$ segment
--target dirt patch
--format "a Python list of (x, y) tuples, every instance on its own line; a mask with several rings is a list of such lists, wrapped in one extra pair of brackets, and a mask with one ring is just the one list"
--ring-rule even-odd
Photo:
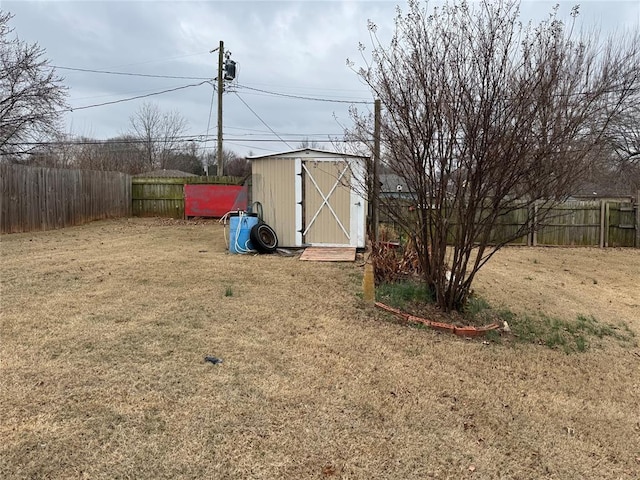
[[(358, 298), (362, 272), (358, 265), (300, 262), (294, 257), (226, 255), (222, 226), (209, 221), (167, 222), (150, 219), (130, 219), (95, 223), (58, 231), (0, 237), (1, 278), (0, 471), (1, 478), (468, 478), (637, 478), (640, 454), (640, 350), (611, 343), (575, 356), (533, 345), (487, 345), (387, 321), (384, 313), (365, 308)], [(623, 319), (640, 335), (637, 292), (640, 252), (631, 250), (515, 249), (504, 250), (481, 274), (475, 289), (491, 301), (525, 311), (540, 310), (559, 315), (587, 314), (603, 320)], [(224, 360), (216, 365), (203, 360), (208, 354)]]

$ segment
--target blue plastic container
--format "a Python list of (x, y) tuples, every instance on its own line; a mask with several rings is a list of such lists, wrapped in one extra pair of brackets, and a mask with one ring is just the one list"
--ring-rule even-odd
[(234, 254), (251, 252), (255, 250), (250, 240), (250, 232), (253, 226), (257, 224), (259, 220), (256, 214), (247, 214), (244, 213), (240, 214), (230, 214), (229, 247), (229, 252)]

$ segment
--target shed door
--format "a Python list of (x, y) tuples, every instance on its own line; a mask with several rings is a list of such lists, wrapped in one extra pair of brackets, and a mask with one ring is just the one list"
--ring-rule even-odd
[(344, 161), (322, 161), (308, 160), (302, 162), (303, 194), (303, 214), (302, 231), (303, 243), (314, 245), (352, 245), (351, 218), (351, 190), (349, 186), (351, 181), (351, 174), (348, 163)]

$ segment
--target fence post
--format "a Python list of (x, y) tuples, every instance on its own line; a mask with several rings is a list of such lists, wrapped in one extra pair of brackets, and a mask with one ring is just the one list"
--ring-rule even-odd
[(609, 201), (605, 202), (605, 213), (604, 218), (605, 222), (604, 227), (604, 247), (609, 247), (609, 238), (610, 216), (610, 206)]
[(533, 207), (533, 222), (531, 236), (531, 246), (535, 247), (536, 245), (537, 247), (537, 240), (538, 218), (538, 206), (537, 202), (534, 202)]
[(363, 284), (363, 298), (366, 303), (371, 304), (375, 304), (375, 276), (373, 263), (373, 258), (370, 257), (366, 263), (364, 267)]
[(635, 211), (635, 247), (640, 249), (640, 189), (636, 192)]
[(599, 247), (604, 249), (605, 243), (605, 201), (601, 199), (600, 204), (600, 230)]
[(526, 218), (528, 230), (527, 231), (527, 246), (531, 247), (533, 244), (533, 237), (532, 239), (533, 231), (532, 207), (530, 204), (527, 208), (527, 218)]

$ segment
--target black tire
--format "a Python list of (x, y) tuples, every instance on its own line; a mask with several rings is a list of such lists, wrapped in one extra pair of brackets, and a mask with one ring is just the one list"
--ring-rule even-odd
[(250, 233), (250, 240), (254, 248), (261, 253), (272, 253), (276, 250), (278, 243), (277, 235), (271, 227), (265, 223), (258, 223), (251, 228)]

